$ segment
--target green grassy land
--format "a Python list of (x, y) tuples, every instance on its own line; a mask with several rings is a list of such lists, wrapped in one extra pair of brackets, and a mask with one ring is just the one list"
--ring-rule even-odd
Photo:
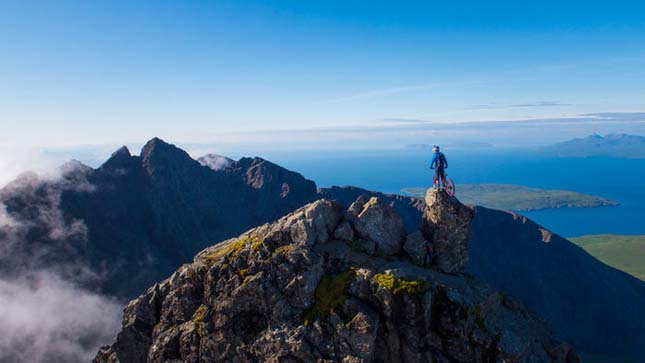
[[(569, 207), (596, 207), (617, 205), (617, 203), (607, 199), (566, 190), (548, 190), (528, 187), (519, 185), (499, 184), (457, 184), (456, 189), (456, 195), (463, 203), (479, 205), (496, 209), (522, 211)], [(427, 189), (422, 187), (406, 188), (401, 190), (404, 194), (423, 197)]]
[[(572, 238), (568, 239), (583, 248), (592, 255), (605, 263), (628, 273), (645, 281), (645, 235), (636, 236), (614, 235), (591, 235)], [(642, 361), (639, 359), (631, 359), (590, 354), (584, 352), (580, 352), (582, 362), (587, 363), (635, 363)]]
[(645, 280), (645, 235), (636, 236), (614, 235), (592, 235), (573, 238), (568, 239), (583, 248), (592, 255), (605, 263), (630, 274), (642, 280)]

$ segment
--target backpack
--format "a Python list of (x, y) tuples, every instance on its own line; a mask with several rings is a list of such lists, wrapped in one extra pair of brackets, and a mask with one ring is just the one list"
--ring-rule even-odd
[(437, 162), (437, 166), (435, 166), (439, 169), (442, 169), (446, 167), (447, 163), (447, 161), (443, 153), (440, 152), (438, 156)]

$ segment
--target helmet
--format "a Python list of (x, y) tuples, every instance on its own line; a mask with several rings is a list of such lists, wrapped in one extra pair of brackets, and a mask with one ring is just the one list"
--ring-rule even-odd
[(440, 150), (440, 147), (436, 145), (435, 144), (432, 148), (433, 152), (434, 150), (435, 152)]

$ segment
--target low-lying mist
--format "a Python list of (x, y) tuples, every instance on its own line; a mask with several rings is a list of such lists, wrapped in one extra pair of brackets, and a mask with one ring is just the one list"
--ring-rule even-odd
[[(40, 363), (60, 362), (70, 363), (91, 361), (100, 346), (110, 343), (118, 330), (124, 302), (91, 290), (89, 286), (101, 279), (101, 274), (88, 266), (75, 252), (87, 242), (87, 227), (83, 221), (65, 216), (60, 207), (63, 190), (73, 190), (92, 193), (94, 187), (82, 178), (82, 164), (68, 163), (58, 171), (60, 175), (68, 173), (77, 177), (65, 179), (59, 175), (55, 181), (49, 176), (46, 184), (34, 174), (20, 177), (2, 190), (0, 204), (0, 337), (0, 362), (27, 362)], [(28, 206), (22, 214), (13, 213), (4, 202), (18, 196), (20, 202)]]
[(0, 325), (2, 329), (0, 336), (0, 362), (32, 362), (36, 363), (55, 362), (89, 362), (95, 355), (101, 345), (108, 344), (119, 329), (122, 303), (113, 299), (82, 289), (73, 283), (65, 281), (50, 271), (38, 271), (27, 276), (10, 280), (0, 279)]

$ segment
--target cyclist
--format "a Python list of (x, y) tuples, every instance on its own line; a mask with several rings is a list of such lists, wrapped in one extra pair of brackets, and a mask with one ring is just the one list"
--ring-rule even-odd
[(435, 175), (433, 179), (434, 184), (437, 189), (443, 187), (445, 188), (446, 184), (445, 169), (448, 168), (448, 163), (446, 158), (444, 154), (440, 150), (439, 146), (434, 145), (432, 151), (433, 149), (433, 158), (431, 163), (430, 168), (435, 170)]

